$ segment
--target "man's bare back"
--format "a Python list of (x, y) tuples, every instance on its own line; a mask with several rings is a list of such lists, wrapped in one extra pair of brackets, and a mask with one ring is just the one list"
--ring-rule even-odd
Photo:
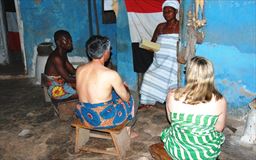
[(76, 79), (77, 77), (77, 89), (79, 97), (79, 101), (81, 102), (98, 103), (106, 102), (112, 99), (112, 94), (111, 94), (114, 88), (117, 93), (123, 100), (128, 102), (130, 96), (123, 83), (120, 76), (114, 71), (108, 68), (103, 65), (93, 61), (80, 67), (77, 70)]
[[(97, 35), (99, 36), (93, 36), (87, 41), (86, 45), (86, 49), (88, 56), (92, 59), (89, 63), (82, 66), (79, 66), (76, 72), (76, 84), (80, 102), (77, 106), (76, 111), (76, 115), (81, 121), (84, 125), (93, 128), (112, 128), (122, 124), (127, 123), (132, 120), (135, 116), (134, 101), (130, 94), (129, 90), (126, 84), (124, 84), (121, 78), (117, 72), (108, 68), (103, 65), (109, 60), (110, 56), (111, 48), (109, 38)], [(134, 135), (131, 131), (131, 127), (126, 127), (130, 135), (133, 137)]]
[(128, 102), (130, 98), (130, 94), (124, 83), (123, 83), (121, 78), (116, 71), (110, 69), (104, 66), (104, 64), (110, 57), (110, 50), (105, 49), (102, 54), (100, 58), (96, 58), (92, 59), (89, 63), (79, 67), (76, 72), (77, 90), (79, 97), (79, 101), (81, 102), (88, 103), (99, 103), (106, 102), (112, 99), (112, 94), (113, 88), (120, 97), (121, 99), (127, 102)]
[(113, 80), (112, 76), (115, 72), (103, 66), (93, 62), (92, 62), (88, 64), (86, 64), (78, 68), (77, 73), (77, 85), (79, 96), (79, 98), (80, 102), (99, 103), (108, 101), (112, 99), (111, 95), (112, 89), (111, 81)]

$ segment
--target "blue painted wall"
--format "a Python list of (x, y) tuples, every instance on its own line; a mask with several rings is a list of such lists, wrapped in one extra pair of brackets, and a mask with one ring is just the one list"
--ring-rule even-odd
[[(89, 33), (88, 0), (46, 0), (17, 0), (20, 8), (20, 13), (23, 24), (24, 36), (23, 35), (27, 69), (29, 75), (34, 75), (34, 71), (33, 68), (35, 64), (35, 49), (37, 45), (49, 38), (51, 42), (54, 42), (53, 37), (54, 32), (60, 29), (64, 29), (69, 31), (73, 39), (74, 50), (70, 54), (69, 56), (78, 56), (85, 57), (85, 41), (89, 38), (91, 34), (96, 34), (96, 27), (95, 14), (93, 8), (93, 1), (91, 1), (91, 10), (93, 22), (92, 27), (93, 33)], [(97, 8), (99, 27), (99, 34), (109, 37), (112, 43), (113, 52), (112, 61), (115, 66), (116, 64), (116, 24), (102, 24), (102, 5), (101, 0), (97, 0)]]
[(137, 73), (134, 72), (133, 65), (132, 49), (130, 36), (128, 20), (128, 17), (125, 5), (123, 0), (119, 0), (119, 9), (117, 21), (117, 69), (120, 74), (125, 82), (128, 84), (130, 89), (134, 91), (137, 91)]
[[(91, 0), (91, 5), (93, 28), (93, 34), (97, 34), (96, 23), (96, 21), (98, 21), (99, 27), (99, 34), (103, 36), (107, 36), (110, 40), (111, 42), (112, 52), (111, 61), (114, 65), (115, 67), (117, 64), (117, 45), (116, 28), (117, 24), (116, 23), (108, 24), (103, 24), (102, 15), (102, 0), (96, 0), (96, 8), (97, 12), (98, 20), (96, 20), (96, 17), (93, 5), (93, 1), (95, 0)], [(83, 0), (87, 2), (89, 0)]]
[[(203, 30), (206, 36), (203, 44), (196, 46), (196, 54), (206, 57), (213, 62), (215, 69), (215, 82), (217, 87), (226, 98), (228, 102), (228, 107), (232, 114), (239, 115), (238, 110), (247, 110), (247, 105), (252, 99), (256, 97), (256, 0), (205, 0), (205, 14), (207, 21), (206, 27)], [(185, 13), (193, 6), (193, 2), (189, 1), (184, 3)], [(182, 28), (185, 29), (185, 23)]]

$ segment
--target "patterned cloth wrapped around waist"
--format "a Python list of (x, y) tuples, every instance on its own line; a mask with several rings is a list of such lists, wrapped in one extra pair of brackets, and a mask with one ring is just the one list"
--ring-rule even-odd
[(75, 89), (73, 88), (72, 87), (69, 83), (65, 82), (65, 80), (60, 76), (47, 76), (47, 81), (48, 89), (47, 91), (49, 96), (53, 99), (60, 99), (58, 100), (66, 99), (76, 94), (77, 94)]
[(171, 113), (171, 127), (164, 129), (161, 134), (161, 138), (164, 143), (165, 149), (170, 156), (174, 159), (186, 159), (193, 160), (198, 159), (207, 160), (216, 159), (221, 151), (221, 146), (225, 139), (224, 134), (219, 132), (215, 131), (215, 125), (218, 119), (218, 115), (198, 115), (178, 113)]
[(75, 110), (76, 115), (85, 126), (89, 128), (102, 129), (114, 128), (115, 127), (122, 124), (127, 122), (133, 119), (134, 115), (134, 101), (131, 95), (130, 99), (128, 103), (124, 101), (117, 95), (115, 91), (113, 91), (112, 94), (112, 100), (111, 100), (107, 102), (94, 104), (88, 103), (81, 103), (81, 101), (79, 106), (78, 104), (76, 111)]

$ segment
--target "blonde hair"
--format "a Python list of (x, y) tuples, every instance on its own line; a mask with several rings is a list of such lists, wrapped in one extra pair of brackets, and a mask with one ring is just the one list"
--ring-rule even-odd
[(214, 71), (213, 66), (211, 62), (205, 58), (197, 56), (196, 56), (191, 59), (190, 63), (187, 67), (186, 72), (186, 79), (187, 83), (185, 87), (177, 89), (174, 96), (175, 100), (179, 100), (184, 97), (185, 98), (183, 102), (187, 104), (191, 104), (192, 105), (196, 104), (209, 102), (212, 98), (213, 94), (215, 96), (216, 100), (221, 99), (222, 95), (217, 91), (214, 85)]

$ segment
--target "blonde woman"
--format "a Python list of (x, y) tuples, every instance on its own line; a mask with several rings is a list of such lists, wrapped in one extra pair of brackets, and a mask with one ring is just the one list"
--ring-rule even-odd
[(186, 70), (186, 79), (187, 83), (185, 87), (170, 91), (167, 97), (166, 107), (168, 118), (172, 125), (162, 131), (161, 138), (164, 143), (164, 147), (168, 154), (174, 159), (216, 159), (220, 153), (220, 148), (225, 139), (224, 135), (222, 132), (225, 126), (226, 116), (226, 109), (227, 107), (225, 98), (217, 90), (214, 85), (214, 72), (212, 63), (208, 60), (202, 57), (197, 56), (192, 58), (190, 63)]

